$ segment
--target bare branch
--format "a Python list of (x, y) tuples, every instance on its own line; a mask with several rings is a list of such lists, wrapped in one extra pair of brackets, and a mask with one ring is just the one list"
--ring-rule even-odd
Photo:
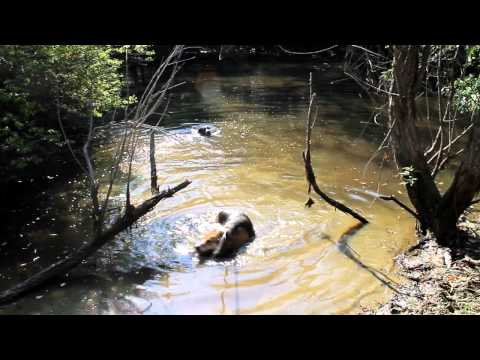
[(377, 157), (381, 150), (385, 148), (385, 144), (390, 138), (392, 131), (395, 126), (396, 121), (394, 120), (392, 124), (382, 142), (375, 152), (369, 159), (364, 167), (362, 174), (363, 172), (364, 176), (371, 162)]
[[(158, 193), (159, 189), (158, 185), (157, 184), (157, 175), (155, 155), (155, 129), (150, 130), (150, 154), (151, 176), (151, 188), (152, 194), (154, 194)], [(155, 125), (156, 128), (160, 124), (164, 117), (167, 111), (169, 104), (170, 100), (169, 98), (166, 105), (165, 105), (163, 113)]]
[(453, 154), (448, 154), (442, 161), (439, 165), (435, 172), (432, 172), (432, 176), (435, 178), (440, 170), (443, 170), (446, 166), (450, 160), (463, 153), (465, 149), (461, 149), (459, 150)]
[(187, 180), (170, 189), (165, 190), (140, 204), (138, 207), (134, 207), (130, 215), (125, 214), (121, 216), (106, 230), (95, 236), (92, 241), (82, 246), (72, 254), (70, 254), (61, 260), (47, 267), (23, 282), (14, 286), (14, 287), (0, 293), (0, 304), (7, 304), (12, 302), (24, 295), (46, 284), (51, 280), (59, 277), (67, 273), (72, 269), (94, 253), (112, 239), (119, 233), (129, 227), (136, 221), (151, 210), (160, 201), (166, 198), (172, 197), (174, 194), (190, 185), (191, 181)]
[(417, 77), (417, 82), (416, 86), (417, 90), (422, 86), (422, 82), (426, 75), (428, 66), (431, 47), (428, 45), (424, 45), (422, 52), (421, 60), (421, 64), (418, 79)]
[(296, 55), (310, 55), (315, 54), (322, 53), (337, 47), (339, 45), (334, 45), (327, 48), (326, 48), (319, 50), (308, 52), (301, 52), (293, 51), (285, 49), (282, 45), (277, 45), (281, 50), (287, 53), (293, 54)]
[(95, 233), (99, 233), (101, 229), (101, 224), (99, 223), (100, 217), (99, 218), (100, 213), (98, 197), (98, 186), (96, 181), (95, 174), (90, 156), (88, 150), (90, 146), (93, 134), (93, 117), (94, 116), (90, 115), (89, 130), (86, 141), (83, 147), (83, 154), (85, 162), (86, 163), (88, 172), (87, 173), (89, 181), (90, 189), (90, 194), (92, 201), (93, 210), (92, 215), (94, 219), (94, 227)]
[(406, 205), (400, 201), (395, 197), (393, 195), (389, 196), (381, 195), (378, 197), (386, 201), (392, 201), (408, 212), (413, 216), (419, 221), (421, 221), (421, 220), (418, 214)]
[(398, 94), (397, 93), (393, 93), (382, 89), (374, 86), (368, 83), (361, 80), (357, 77), (351, 74), (344, 71), (345, 74), (350, 77), (354, 80), (359, 84), (365, 85), (374, 89), (379, 92), (385, 93), (385, 94), (389, 95), (398, 96)]
[[(313, 126), (312, 127), (313, 122), (311, 118), (311, 107), (315, 97), (315, 93), (312, 93), (311, 88), (312, 77), (310, 72), (310, 95), (311, 93), (310, 101), (306, 123), (305, 151), (302, 153), (303, 157), (308, 185), (308, 193), (310, 194), (312, 188), (322, 199), (332, 206), (341, 211), (350, 215), (364, 224), (369, 223), (366, 219), (354, 211), (343, 204), (331, 198), (320, 189), (317, 183), (311, 161), (311, 133)], [(314, 202), (310, 197), (307, 206), (312, 204)]]
[(349, 45), (352, 47), (360, 49), (366, 52), (379, 57), (386, 58), (384, 55), (374, 52), (361, 46), (357, 45)]
[(424, 156), (427, 156), (433, 151), (437, 144), (440, 137), (441, 131), (442, 131), (442, 127), (441, 124), (438, 128), (437, 134), (436, 135), (430, 147), (424, 152)]
[[(437, 173), (441, 159), (442, 159), (442, 151), (438, 151), (437, 154), (438, 154), (435, 164), (431, 173), (433, 178), (433, 175)], [(440, 126), (440, 149), (442, 149), (443, 145), (443, 128), (444, 127)]]
[(72, 148), (63, 126), (63, 122), (61, 118), (59, 101), (57, 99), (57, 119), (65, 142), (72, 156), (80, 168), (84, 173), (88, 174), (87, 170), (86, 169), (81, 163), (75, 154)]
[(448, 147), (452, 145), (460, 139), (465, 135), (473, 128), (474, 124), (473, 123), (463, 130), (461, 134), (460, 134), (455, 138), (447, 145), (441, 149), (436, 152), (427, 162), (429, 164), (437, 157), (440, 151), (444, 151), (448, 149)]

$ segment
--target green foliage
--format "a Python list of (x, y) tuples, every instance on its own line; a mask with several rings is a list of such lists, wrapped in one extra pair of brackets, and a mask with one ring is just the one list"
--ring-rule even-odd
[(392, 79), (393, 69), (392, 70), (391, 68), (384, 71), (382, 71), (380, 76), (381, 80), (388, 81)]
[(478, 76), (470, 75), (464, 78), (456, 80), (455, 86), (457, 90), (454, 97), (455, 103), (460, 111), (460, 112), (464, 113), (469, 112), (473, 112), (477, 110), (480, 103), (480, 77)]
[(467, 66), (475, 64), (478, 65), (478, 64), (480, 60), (480, 46), (476, 45), (474, 46), (467, 46), (466, 50), (467, 56)]
[(463, 78), (457, 79), (455, 82), (456, 91), (454, 96), (455, 104), (462, 113), (477, 111), (480, 103), (480, 76), (478, 75), (480, 71), (480, 46), (476, 45), (477, 46), (466, 46), (467, 59), (464, 68), (468, 69), (473, 72)]
[(112, 51), (120, 55), (126, 56), (125, 55), (126, 51), (127, 52), (129, 56), (139, 56), (143, 58), (147, 61), (152, 61), (155, 54), (155, 52), (152, 45), (123, 45), (121, 46), (114, 46), (112, 47)]
[(121, 94), (123, 79), (121, 70), (122, 61), (111, 56), (112, 50), (111, 46), (65, 45), (55, 45), (23, 46), (9, 45), (0, 47), (0, 56), (6, 64), (3, 74), (3, 87), (13, 93), (23, 93), (32, 101), (46, 109), (55, 105), (57, 99), (67, 110), (86, 114), (93, 113), (96, 117), (115, 107), (123, 106), (132, 101), (132, 99), (122, 99)]
[(403, 180), (403, 183), (404, 185), (413, 186), (416, 181), (418, 180), (414, 175), (415, 171), (412, 165), (408, 167), (403, 167), (399, 173)]
[[(125, 56), (135, 55), (148, 61), (154, 55), (149, 45), (126, 45), (122, 46), (100, 45), (0, 45), (0, 175), (3, 181), (19, 179), (33, 167), (51, 159), (50, 154), (63, 145), (63, 139), (59, 134), (56, 113), (58, 103), (64, 115), (68, 114), (80, 125), (86, 125), (85, 120), (91, 115), (98, 118), (110, 110), (132, 104), (137, 100), (133, 97), (125, 98), (122, 94), (125, 70), (124, 62)], [(71, 130), (71, 136), (75, 136), (75, 130)]]
[(38, 110), (34, 103), (28, 101), (24, 94), (10, 93), (4, 89), (0, 89), (0, 148), (1, 152), (0, 161), (0, 171), (1, 181), (15, 181), (27, 175), (29, 167), (42, 164), (48, 157), (44, 152), (47, 147), (59, 144), (60, 136), (59, 132), (55, 129), (38, 126), (31, 122)]

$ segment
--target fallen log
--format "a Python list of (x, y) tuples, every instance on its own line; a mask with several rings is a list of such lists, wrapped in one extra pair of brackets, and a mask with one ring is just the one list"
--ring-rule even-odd
[(141, 217), (150, 211), (159, 202), (164, 199), (172, 196), (179, 191), (187, 187), (192, 182), (187, 180), (170, 189), (165, 190), (145, 201), (137, 207), (131, 206), (131, 210), (122, 215), (107, 229), (103, 231), (92, 241), (82, 246), (72, 254), (67, 255), (65, 258), (51, 265), (24, 281), (7, 290), (0, 293), (0, 305), (4, 305), (10, 303), (32, 291), (37, 289), (60, 276), (65, 274), (93, 254), (122, 231), (130, 227)]

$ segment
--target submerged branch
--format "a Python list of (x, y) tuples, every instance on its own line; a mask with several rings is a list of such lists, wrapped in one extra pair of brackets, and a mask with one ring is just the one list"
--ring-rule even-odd
[(150, 155), (151, 177), (151, 190), (152, 194), (157, 194), (159, 190), (159, 188), (157, 184), (157, 174), (155, 156), (155, 135), (154, 131), (151, 131), (150, 136)]
[[(312, 121), (311, 112), (311, 108), (315, 95), (311, 89), (311, 73), (310, 75), (310, 104), (309, 106), (306, 124), (306, 139), (305, 150), (302, 154), (304, 161), (306, 176), (309, 187), (308, 194), (313, 189), (322, 199), (335, 208), (345, 213), (350, 215), (364, 224), (369, 223), (367, 219), (345, 205), (331, 198), (320, 189), (317, 183), (314, 171), (311, 162), (311, 132), (314, 125), (314, 121)], [(306, 206), (313, 204), (313, 200), (309, 199)]]
[(0, 304), (7, 304), (12, 302), (24, 295), (67, 273), (115, 237), (119, 233), (132, 225), (141, 217), (151, 210), (159, 202), (164, 199), (172, 196), (192, 183), (187, 179), (184, 182), (170, 189), (165, 190), (149, 199), (145, 201), (137, 207), (132, 207), (132, 211), (119, 216), (115, 222), (110, 227), (94, 237), (93, 241), (82, 246), (72, 254), (68, 255), (63, 259), (49, 266), (26, 280), (7, 290), (0, 293)]
[(165, 105), (164, 110), (161, 116), (155, 125), (155, 127), (151, 129), (150, 134), (150, 156), (151, 178), (151, 190), (152, 194), (156, 194), (159, 192), (159, 188), (157, 182), (158, 181), (157, 174), (155, 154), (155, 130), (162, 121), (166, 114), (169, 105), (170, 97)]

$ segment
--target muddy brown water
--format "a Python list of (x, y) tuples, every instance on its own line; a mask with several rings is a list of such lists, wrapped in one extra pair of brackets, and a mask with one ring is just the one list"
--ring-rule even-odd
[[(316, 197), (313, 207), (305, 208), (304, 203), (308, 200), (302, 157), (308, 90), (306, 83), (310, 71), (314, 70), (314, 89), (318, 95), (319, 119), (313, 133), (312, 157), (319, 185), (327, 193), (363, 214), (372, 222), (349, 239), (349, 245), (360, 262), (395, 279), (393, 257), (414, 243), (414, 221), (392, 203), (376, 200), (374, 193), (393, 194), (407, 202), (400, 180), (389, 162), (373, 161), (365, 173), (364, 166), (382, 139), (383, 130), (372, 124), (372, 106), (368, 100), (359, 96), (357, 87), (340, 82), (332, 86), (330, 81), (343, 78), (336, 70), (315, 69), (312, 64), (261, 64), (239, 65), (193, 65), (178, 79), (188, 81), (184, 88), (173, 95), (170, 114), (156, 140), (159, 183), (162, 189), (188, 179), (193, 183), (175, 196), (162, 202), (129, 231), (123, 233), (76, 270), (76, 275), (0, 309), (0, 313), (52, 314), (349, 314), (358, 312), (361, 306), (374, 304), (390, 295), (391, 291), (369, 272), (339, 250), (333, 242), (356, 221), (337, 211)], [(88, 209), (89, 204), (83, 177), (48, 189), (21, 231), (6, 238), (1, 249), (0, 285), (2, 289), (46, 266), (89, 238)], [(252, 218), (258, 237), (233, 261), (200, 263), (192, 248), (220, 209), (242, 210)], [(141, 137), (133, 168), (132, 194), (135, 204), (150, 197), (148, 129)], [(99, 133), (106, 139), (95, 148), (99, 177), (105, 182), (107, 164), (122, 128), (120, 123)], [(125, 182), (114, 187), (114, 206), (122, 202)], [(196, 129), (207, 124), (212, 128), (212, 137), (201, 137)], [(10, 241), (22, 244), (16, 252), (7, 246)]]

